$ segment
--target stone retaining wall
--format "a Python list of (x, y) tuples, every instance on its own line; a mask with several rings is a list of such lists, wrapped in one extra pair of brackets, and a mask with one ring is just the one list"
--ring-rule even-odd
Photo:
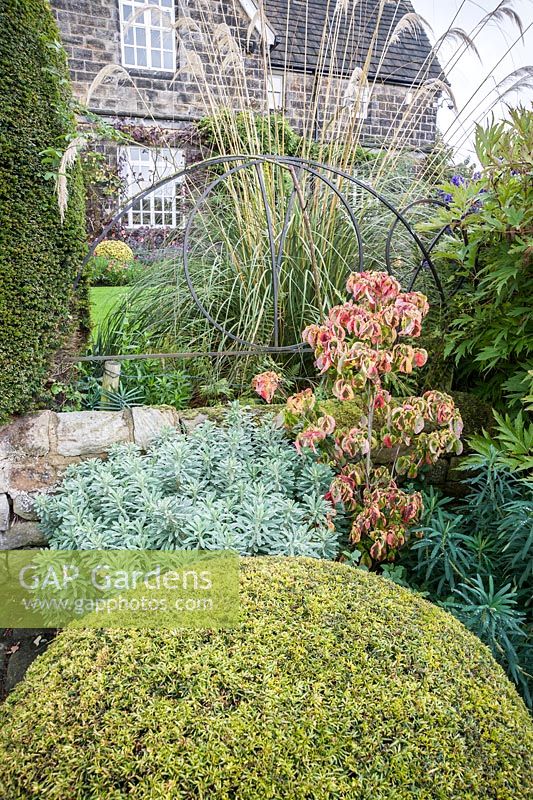
[(105, 457), (112, 445), (120, 443), (133, 443), (145, 450), (162, 429), (169, 426), (187, 430), (206, 419), (220, 417), (221, 409), (205, 409), (207, 413), (190, 409), (179, 413), (173, 407), (139, 407), (122, 411), (88, 411), (59, 413), (44, 411), (18, 419), (13, 423), (0, 429), (0, 550), (42, 546), (45, 542), (37, 524), (38, 517), (34, 508), (34, 498), (36, 494), (52, 490), (57, 484), (67, 466), (88, 458)]
[[(141, 407), (120, 411), (89, 411), (56, 413), (48, 410), (24, 417), (0, 429), (0, 550), (43, 546), (45, 542), (37, 524), (38, 518), (34, 506), (35, 494), (53, 490), (68, 465), (90, 458), (105, 458), (111, 446), (120, 443), (133, 443), (146, 450), (154, 438), (166, 427), (171, 426), (186, 432), (207, 419), (220, 422), (224, 414), (224, 407), (183, 410), (179, 412), (168, 406)], [(464, 475), (461, 470), (461, 458), (449, 457), (441, 459), (427, 471), (426, 480), (433, 485), (440, 486), (448, 495), (459, 496), (465, 495)], [(478, 401), (465, 403), (469, 395), (462, 395), (458, 403), (465, 422), (465, 438), (489, 425), (490, 409)], [(278, 412), (281, 407), (256, 406), (254, 413)]]

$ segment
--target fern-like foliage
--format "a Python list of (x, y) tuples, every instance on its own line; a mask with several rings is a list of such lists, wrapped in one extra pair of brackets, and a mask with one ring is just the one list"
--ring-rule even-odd
[(389, 578), (422, 592), (435, 602), (449, 610), (484, 641), (517, 685), (528, 705), (533, 706), (533, 605), (531, 588), (533, 584), (533, 480), (519, 477), (503, 464), (498, 450), (488, 444), (485, 451), (471, 458), (469, 481), (471, 492), (464, 500), (457, 503), (449, 498), (440, 498), (434, 490), (425, 496), (425, 510), (421, 535), (399, 562), (404, 572), (387, 574)]
[(333, 524), (333, 507), (323, 498), (333, 477), (330, 467), (318, 463), (309, 455), (300, 456), (281, 430), (276, 429), (269, 419), (259, 423), (234, 403), (228, 413), (223, 427), (207, 421), (187, 435), (171, 430), (165, 431), (145, 456), (133, 445), (118, 445), (111, 450), (108, 461), (90, 460), (70, 467), (57, 494), (40, 497), (41, 524), (52, 549), (232, 549), (243, 555), (298, 555), (333, 559), (337, 556), (339, 535)]

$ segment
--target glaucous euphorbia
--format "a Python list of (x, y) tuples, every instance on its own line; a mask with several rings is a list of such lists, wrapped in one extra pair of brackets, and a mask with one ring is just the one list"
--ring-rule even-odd
[[(329, 462), (337, 465), (338, 472), (327, 495), (331, 501), (342, 505), (352, 516), (351, 539), (362, 553), (362, 562), (369, 566), (373, 563), (393, 559), (397, 551), (406, 541), (407, 531), (419, 518), (422, 508), (421, 494), (405, 492), (397, 486), (398, 476), (416, 477), (421, 467), (433, 463), (445, 452), (461, 453), (462, 420), (450, 396), (438, 391), (428, 391), (421, 397), (411, 397), (395, 400), (383, 386), (384, 379), (390, 374), (409, 374), (427, 362), (427, 352), (405, 340), (420, 337), (423, 320), (429, 309), (426, 297), (418, 292), (402, 292), (399, 282), (386, 272), (362, 272), (348, 277), (347, 288), (353, 299), (331, 309), (322, 325), (310, 325), (303, 333), (304, 340), (314, 349), (316, 365), (337, 400), (344, 401), (362, 398), (360, 418), (348, 429), (340, 429), (333, 417), (322, 413), (313, 392), (309, 389), (287, 398), (286, 423), (295, 431), (297, 449), (309, 448)], [(275, 373), (264, 373), (254, 379), (256, 390), (269, 402), (280, 382)], [(386, 466), (374, 467), (372, 462), (378, 454)]]

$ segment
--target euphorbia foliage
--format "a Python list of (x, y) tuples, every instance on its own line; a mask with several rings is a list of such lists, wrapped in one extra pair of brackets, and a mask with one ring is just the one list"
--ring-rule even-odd
[[(364, 272), (348, 277), (347, 289), (354, 299), (331, 309), (323, 324), (309, 326), (303, 333), (304, 340), (314, 348), (317, 366), (337, 400), (361, 400), (359, 419), (350, 429), (340, 427), (333, 416), (322, 413), (314, 393), (309, 388), (287, 399), (286, 422), (296, 433), (296, 447), (299, 451), (309, 448), (338, 469), (327, 496), (352, 514), (351, 540), (360, 550), (364, 565), (394, 559), (397, 551), (406, 541), (406, 532), (418, 521), (422, 508), (421, 494), (404, 492), (397, 484), (401, 476), (416, 477), (422, 466), (432, 464), (445, 452), (461, 453), (462, 420), (450, 396), (436, 391), (428, 391), (421, 397), (411, 397), (395, 400), (382, 384), (387, 374), (410, 373), (427, 362), (427, 352), (404, 340), (420, 336), (423, 320), (429, 309), (426, 297), (418, 292), (402, 292), (399, 282), (385, 272)], [(271, 372), (253, 380), (257, 389), (278, 385)], [(270, 401), (274, 392), (259, 392)], [(383, 466), (375, 467), (376, 460)]]

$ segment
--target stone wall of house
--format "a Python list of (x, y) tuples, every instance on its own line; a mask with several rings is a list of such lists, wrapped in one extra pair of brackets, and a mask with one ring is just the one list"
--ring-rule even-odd
[[(316, 102), (318, 125), (325, 127), (328, 139), (336, 139), (341, 143), (347, 138), (358, 139), (364, 146), (377, 147), (386, 142), (397, 148), (428, 149), (435, 143), (437, 110), (427, 99), (417, 101), (414, 93), (405, 86), (377, 82), (369, 87), (370, 94), (366, 116), (362, 119), (352, 116), (348, 109), (341, 111), (335, 118), (330, 109), (342, 109), (342, 98), (348, 86), (348, 80), (328, 77), (319, 78), (315, 86), (315, 76), (288, 72), (286, 86), (286, 112), (289, 120), (296, 129), (302, 132), (302, 120), (305, 116), (305, 108), (311, 108)], [(310, 136), (315, 132), (307, 131)]]
[[(215, 58), (207, 41), (212, 35), (202, 38), (194, 26), (205, 27), (205, 13), (197, 2), (189, 1), (182, 13), (190, 22), (180, 28), (177, 49), (178, 75), (167, 71), (155, 72), (127, 67), (131, 80), (117, 74), (110, 76), (91, 93), (90, 108), (111, 119), (117, 116), (151, 119), (171, 129), (178, 121), (197, 120), (217, 107), (230, 105), (238, 78), (234, 65), (222, 66), (220, 56)], [(85, 103), (90, 86), (102, 68), (121, 64), (120, 26), (118, 0), (51, 0), (68, 57), (75, 94)], [(373, 87), (367, 117), (355, 126), (361, 128), (361, 142), (370, 146), (388, 142), (417, 149), (426, 149), (434, 143), (436, 128), (436, 110), (427, 98), (423, 108), (405, 104), (408, 87), (377, 82)], [(306, 112), (318, 96), (318, 124), (328, 126), (328, 135), (334, 138), (353, 135), (354, 127), (345, 114), (332, 125), (327, 100), (346, 90), (347, 80), (321, 78), (316, 83), (314, 75), (289, 72), (286, 77), (285, 112), (295, 128), (301, 132)], [(244, 14), (234, 17), (223, 14), (220, 2), (213, 0), (209, 6), (209, 28), (211, 32), (224, 23), (228, 25), (244, 61), (249, 102), (260, 112), (267, 109), (267, 92), (264, 79), (263, 57), (255, 33), (251, 38), (251, 47), (247, 42), (248, 19)], [(201, 74), (192, 68), (184, 53), (193, 49), (200, 57), (203, 65)], [(186, 46), (194, 38), (194, 49)]]
[[(138, 116), (170, 121), (182, 118), (198, 119), (209, 111), (205, 101), (206, 90), (200, 90), (201, 84), (207, 84), (210, 95), (217, 104), (227, 99), (235, 82), (235, 67), (228, 65), (224, 79), (227, 91), (222, 97), (218, 91), (221, 81), (220, 65), (216, 64), (208, 45), (190, 24), (180, 29), (176, 58), (177, 75), (170, 71), (155, 71), (127, 67), (131, 82), (117, 74), (105, 80), (91, 95), (89, 107), (108, 116)], [(89, 89), (97, 74), (105, 67), (121, 64), (120, 18), (118, 0), (51, 0), (69, 63), (74, 92), (85, 103)], [(209, 10), (209, 19), (203, 18), (198, 3), (190, 2), (181, 14), (201, 26), (208, 24), (212, 32), (218, 25), (227, 24), (244, 57), (244, 67), (251, 97), (259, 106), (267, 101), (262, 79), (262, 57), (257, 46), (255, 52), (247, 52), (246, 36), (249, 20), (244, 13), (238, 18), (223, 12), (220, 3), (213, 0)], [(192, 68), (184, 54), (188, 42), (194, 37), (194, 51), (201, 57), (204, 73), (200, 74)]]
[[(235, 103), (237, 80), (243, 81), (231, 60), (225, 66), (222, 57), (212, 52), (212, 40), (216, 30), (220, 39), (228, 30), (243, 61), (247, 97), (246, 106), (265, 113), (268, 107), (264, 65), (259, 38), (254, 30), (248, 39), (249, 19), (236, 3), (234, 17), (227, 12), (231, 4), (216, 0), (201, 4), (194, 0), (180, 0), (181, 27), (176, 32), (177, 72), (127, 68), (128, 77), (112, 68), (121, 64), (121, 46), (119, 0), (51, 0), (69, 63), (74, 91), (79, 100), (108, 121), (135, 128), (139, 135), (133, 138), (144, 146), (154, 146), (151, 135), (143, 136), (143, 128), (159, 128), (159, 146), (177, 147), (184, 154), (187, 165), (210, 155), (189, 135), (197, 121), (217, 108)], [(285, 77), (284, 111), (295, 130), (316, 137), (319, 128), (326, 130), (328, 139), (340, 142), (358, 141), (371, 148), (386, 143), (393, 147), (426, 150), (434, 144), (436, 130), (436, 108), (426, 99), (424, 107), (406, 103), (408, 87), (378, 82), (373, 86), (366, 116), (360, 120), (354, 119), (347, 108), (333, 120), (331, 108), (343, 105), (338, 102), (347, 88), (348, 80), (288, 72)], [(118, 192), (99, 194), (89, 183), (87, 213), (88, 234), (93, 241), (119, 208), (123, 194)], [(124, 218), (113, 233), (135, 245), (144, 239), (146, 231), (129, 228)], [(117, 145), (100, 143), (97, 147), (105, 154), (109, 168), (117, 172)], [(305, 130), (309, 113), (316, 101), (317, 105), (317, 124), (314, 130)], [(199, 54), (202, 65), (202, 75), (190, 63), (186, 52)], [(101, 76), (96, 89), (91, 87), (97, 75)], [(207, 28), (210, 34), (202, 37), (198, 30)], [(104, 69), (110, 70), (106, 78), (102, 77)], [(221, 42), (219, 51), (228, 46)]]
[(437, 111), (436, 105), (429, 103), (427, 99), (413, 100), (409, 101), (412, 94), (407, 87), (388, 84), (376, 84), (372, 93), (369, 105), (369, 127), (368, 138), (388, 142), (397, 147), (428, 149), (434, 145), (437, 131), (436, 125)]

